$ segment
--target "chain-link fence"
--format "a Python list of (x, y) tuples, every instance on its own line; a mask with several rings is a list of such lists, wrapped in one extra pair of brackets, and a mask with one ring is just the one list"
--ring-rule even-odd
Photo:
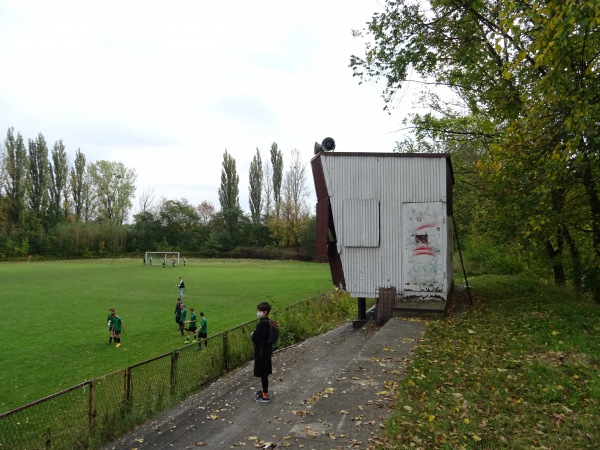
[[(19, 408), (0, 414), (0, 450), (93, 449), (115, 438), (151, 417), (165, 410), (219, 376), (248, 362), (253, 357), (253, 345), (249, 337), (256, 324), (255, 320), (197, 343), (193, 343), (168, 353), (104, 376), (80, 384)], [(289, 307), (275, 316), (283, 330), (280, 346), (290, 345), (311, 335), (315, 335), (346, 319), (347, 311), (338, 308), (337, 314), (332, 311), (331, 300), (339, 298), (339, 294), (328, 294)], [(308, 324), (316, 321), (310, 317), (310, 310), (326, 311), (329, 326), (320, 321), (317, 328), (301, 330), (303, 321)]]

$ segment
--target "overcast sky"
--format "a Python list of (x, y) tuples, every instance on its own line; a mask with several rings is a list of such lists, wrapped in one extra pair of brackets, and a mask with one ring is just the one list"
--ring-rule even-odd
[(153, 189), (155, 198), (186, 199), (195, 205), (205, 200), (219, 208), (218, 191), (225, 148), (236, 161), (240, 182), (240, 206), (248, 212), (248, 169), (257, 147), (264, 162), (268, 159), (271, 143), (276, 141), (283, 153), (284, 167), (292, 149), (297, 149), (306, 164), (308, 189), (315, 191), (309, 164), (315, 143), (330, 135), (336, 140), (337, 150), (391, 152), (402, 134), (393, 132), (401, 127), (401, 121), (412, 108), (411, 86), (399, 94), (392, 116), (383, 111), (382, 84), (359, 84), (348, 65), (351, 54), (364, 54), (364, 42), (352, 37), (352, 29), (361, 29), (380, 7), (376, 0), (267, 0), (243, 1), (167, 0), (96, 0), (0, 0), (0, 133), (2, 145), (10, 126), (27, 141), (43, 133), (50, 150), (56, 140), (63, 139), (71, 164), (79, 147), (89, 163), (102, 159), (119, 162), (137, 172), (137, 194)]

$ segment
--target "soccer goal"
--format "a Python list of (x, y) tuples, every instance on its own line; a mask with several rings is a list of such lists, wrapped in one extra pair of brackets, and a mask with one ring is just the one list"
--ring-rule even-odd
[(180, 262), (180, 252), (152, 252), (148, 251), (145, 252), (144, 263), (146, 266), (167, 267), (174, 267), (179, 266)]

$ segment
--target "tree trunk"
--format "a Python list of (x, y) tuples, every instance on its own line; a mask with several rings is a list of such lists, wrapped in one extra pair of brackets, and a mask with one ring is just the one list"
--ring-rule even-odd
[(563, 226), (562, 233), (567, 243), (572, 260), (573, 272), (572, 282), (574, 290), (581, 293), (582, 288), (583, 270), (582, 272), (581, 256), (576, 243), (566, 226)]
[[(587, 154), (584, 157), (583, 181), (590, 206), (591, 218), (591, 223), (593, 243), (594, 260), (592, 266), (600, 269), (600, 200), (598, 196), (598, 189), (595, 182), (590, 160)], [(592, 286), (593, 297), (596, 303), (600, 304), (600, 283), (595, 282), (593, 288)]]
[(566, 286), (566, 274), (562, 260), (563, 251), (564, 245), (562, 236), (560, 232), (557, 232), (557, 245), (555, 249), (550, 240), (546, 240), (546, 252), (552, 264), (554, 277), (554, 283), (559, 286)]

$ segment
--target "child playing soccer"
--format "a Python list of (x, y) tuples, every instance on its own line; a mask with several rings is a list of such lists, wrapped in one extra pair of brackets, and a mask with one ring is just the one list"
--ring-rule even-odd
[(108, 322), (109, 335), (109, 339), (108, 343), (111, 344), (113, 340), (114, 336), (113, 325), (113, 315), (115, 312), (114, 308), (109, 308), (109, 312), (107, 320)]
[(113, 316), (113, 327), (114, 339), (116, 343), (116, 347), (120, 347), (121, 346), (121, 342), (120, 335), (123, 330), (124, 332), (124, 327), (122, 319), (113, 311), (112, 318)]

